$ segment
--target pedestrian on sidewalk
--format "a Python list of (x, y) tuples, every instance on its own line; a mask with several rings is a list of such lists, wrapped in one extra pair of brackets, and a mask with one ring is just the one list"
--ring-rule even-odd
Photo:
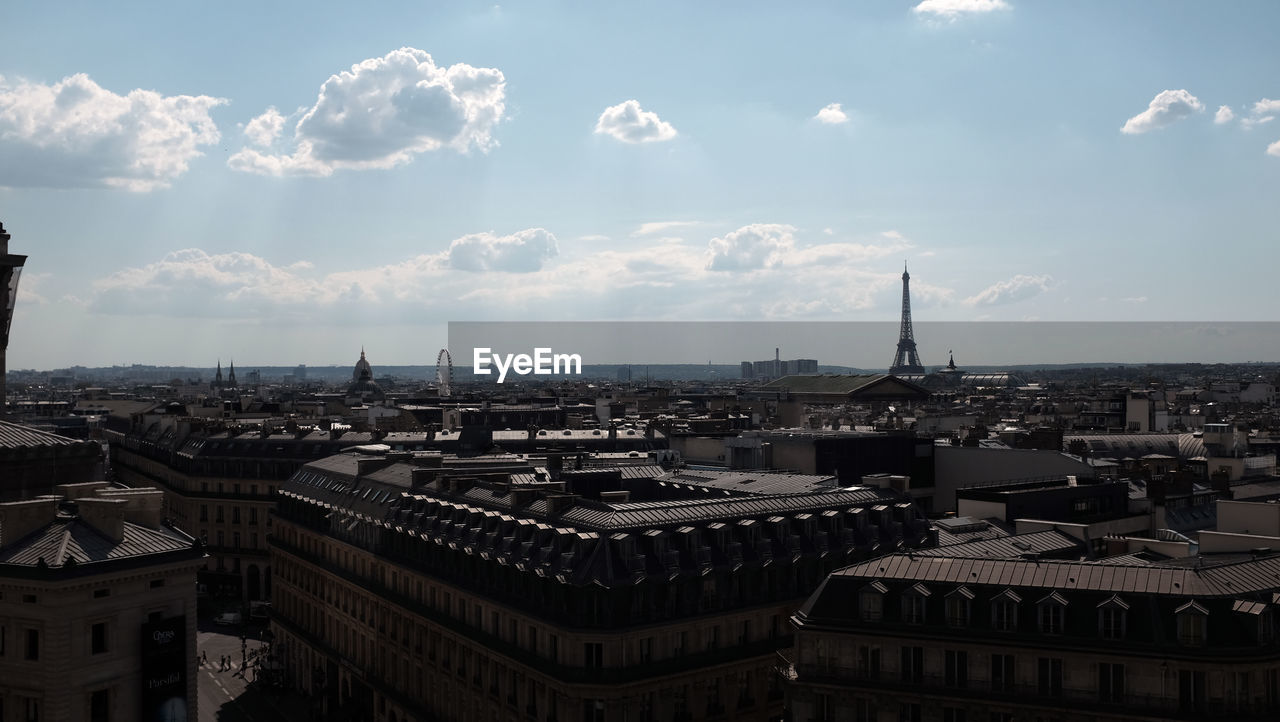
[(202, 650), (201, 655), (201, 664), (208, 664), (207, 654), (207, 650)]

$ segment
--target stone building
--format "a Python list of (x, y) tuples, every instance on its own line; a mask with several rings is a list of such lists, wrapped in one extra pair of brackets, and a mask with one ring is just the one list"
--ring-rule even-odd
[(102, 447), (98, 442), (73, 439), (23, 425), (0, 420), (0, 502), (21, 500), (44, 494), (51, 494), (55, 485), (93, 481), (101, 478)]
[(0, 719), (81, 722), (130, 722), (147, 719), (196, 719), (196, 573), (205, 556), (197, 541), (161, 522), (161, 491), (112, 489), (105, 482), (59, 485), (56, 495), (0, 504)]
[(655, 475), (644, 467), (478, 475), (465, 469), (442, 469), (429, 456), (392, 452), (344, 454), (308, 464), (282, 487), (271, 540), (274, 583), (272, 627), (287, 678), (314, 698), (317, 712), (381, 720), (615, 720), (772, 719), (783, 711), (774, 653), (790, 643), (786, 619), (830, 570), (858, 559), (924, 542), (928, 526), (916, 507), (889, 489), (837, 489), (833, 477), (747, 473)]
[[(793, 661), (786, 669), (789, 711), (793, 720), (944, 720), (948, 722), (1027, 720), (1273, 720), (1280, 716), (1280, 647), (1276, 646), (1275, 619), (1280, 593), (1280, 555), (1263, 552), (1170, 560), (1146, 551), (1093, 561), (1046, 558), (1035, 550), (1042, 547), (1069, 552), (1070, 539), (1056, 531), (966, 543), (910, 554), (897, 553), (835, 571), (792, 618), (797, 633)], [(1042, 543), (1046, 534), (1062, 537), (1060, 542)]]

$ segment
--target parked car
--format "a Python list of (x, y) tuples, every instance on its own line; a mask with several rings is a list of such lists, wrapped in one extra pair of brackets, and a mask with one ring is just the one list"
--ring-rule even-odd
[(243, 620), (242, 615), (238, 612), (225, 612), (214, 617), (214, 624), (225, 625), (234, 625), (241, 624)]

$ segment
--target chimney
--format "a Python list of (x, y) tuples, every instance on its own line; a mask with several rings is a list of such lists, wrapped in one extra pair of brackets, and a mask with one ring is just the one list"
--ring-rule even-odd
[(361, 477), (388, 466), (391, 462), (383, 456), (375, 457), (362, 457), (357, 459), (357, 476)]
[(108, 489), (111, 483), (104, 481), (91, 482), (68, 484), (59, 484), (54, 487), (55, 494), (63, 496), (68, 500), (73, 501), (86, 496), (93, 496), (100, 489)]
[(124, 520), (137, 525), (152, 529), (159, 529), (163, 518), (163, 508), (164, 494), (161, 490), (150, 489), (109, 490), (105, 489), (98, 493), (99, 499), (117, 499), (126, 501), (124, 512)]
[(578, 496), (573, 494), (550, 493), (545, 496), (548, 506), (548, 513), (552, 515), (558, 515), (566, 511), (576, 503)]
[(607, 503), (624, 503), (629, 501), (630, 497), (630, 490), (616, 490), (614, 491), (604, 491), (600, 492), (600, 501)]
[(523, 488), (513, 485), (510, 489), (510, 495), (511, 505), (512, 509), (526, 506), (534, 500), (537, 496), (537, 490), (530, 488)]
[(0, 503), (0, 548), (8, 547), (34, 531), (52, 523), (56, 516), (58, 505), (58, 497), (42, 497), (36, 499), (4, 503)]
[(77, 503), (80, 519), (108, 538), (114, 543), (119, 543), (123, 540), (125, 507), (129, 504), (125, 500), (116, 498), (82, 498)]

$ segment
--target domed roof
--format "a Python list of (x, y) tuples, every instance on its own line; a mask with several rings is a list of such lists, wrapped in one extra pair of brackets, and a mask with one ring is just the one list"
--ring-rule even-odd
[(355, 365), (353, 372), (353, 382), (348, 388), (348, 396), (370, 399), (381, 399), (385, 397), (379, 385), (374, 381), (372, 368), (366, 358), (364, 350), (362, 349), (360, 358)]
[(371, 381), (373, 377), (372, 367), (367, 360), (364, 349), (362, 349), (359, 360), (355, 364), (353, 372), (353, 382), (366, 381)]

